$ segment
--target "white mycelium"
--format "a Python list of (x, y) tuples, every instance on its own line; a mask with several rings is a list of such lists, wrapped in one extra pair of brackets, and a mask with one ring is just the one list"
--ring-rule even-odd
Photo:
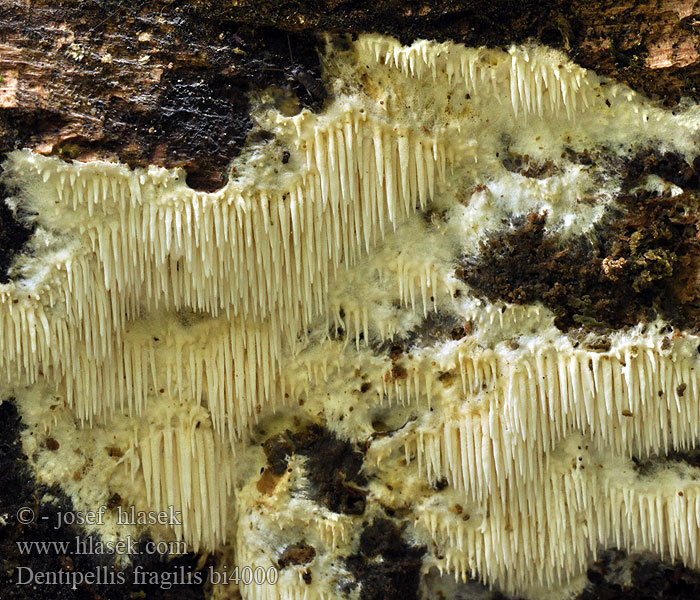
[[(28, 425), (24, 443), (42, 481), (61, 483), (78, 508), (98, 507), (114, 492), (143, 511), (173, 506), (184, 514), (182, 527), (150, 531), (152, 536), (183, 538), (195, 550), (219, 551), (221, 563), (273, 566), (283, 547), (302, 538), (316, 550), (310, 565), (282, 569), (277, 585), (241, 586), (243, 598), (335, 598), (346, 572), (341, 558), (356, 551), (361, 524), (387, 507), (407, 509), (407, 537), (429, 548), (423, 566), (537, 598), (545, 589), (570, 585), (602, 547), (645, 549), (699, 568), (700, 490), (696, 470), (666, 467), (644, 478), (634, 472), (631, 459), (696, 445), (700, 432), (697, 337), (682, 332), (662, 346), (661, 323), (612, 334), (609, 351), (584, 350), (554, 327), (552, 314), (541, 305), (510, 306), (479, 301), (454, 274), (455, 256), (478, 251), (480, 242), (513, 215), (548, 210), (547, 227), (565, 236), (589, 230), (613, 200), (621, 181), (606, 161), (650, 145), (694, 157), (700, 112), (695, 106), (671, 114), (619, 84), (602, 79), (547, 48), (469, 49), (460, 45), (419, 42), (405, 48), (389, 38), (362, 36), (346, 50), (328, 49), (325, 76), (335, 98), (322, 113), (286, 116), (262, 102), (255, 119), (276, 139), (246, 149), (226, 187), (212, 194), (191, 190), (180, 170), (138, 169), (100, 162), (70, 164), (25, 152), (13, 153), (5, 165), (7, 181), (18, 189), (14, 202), (38, 224), (29, 256), (14, 266), (15, 280), (0, 287), (0, 370)], [(363, 469), (369, 480), (366, 512), (362, 517), (335, 513), (305, 495), (305, 459), (295, 456), (286, 475), (263, 484), (259, 474), (266, 461), (259, 443), (277, 432), (311, 422), (322, 423), (341, 438), (370, 443)], [(377, 347), (417, 327), (433, 313), (472, 322), (472, 330), (459, 339), (426, 341), (395, 362)], [(505, 170), (500, 154), (506, 149), (558, 167), (549, 177), (533, 179)], [(564, 148), (597, 151), (602, 160), (589, 166), (565, 159)], [(112, 521), (98, 530), (105, 538), (125, 533)], [(377, 436), (371, 424), (381, 418), (394, 432)], [(60, 442), (59, 450), (48, 451), (42, 442), (47, 435)], [(675, 191), (672, 185), (650, 178), (647, 185)], [(444, 478), (448, 487), (439, 493), (431, 484)], [(219, 588), (215, 594), (234, 597), (232, 588)], [(302, 581), (304, 568), (313, 574), (313, 584)]]

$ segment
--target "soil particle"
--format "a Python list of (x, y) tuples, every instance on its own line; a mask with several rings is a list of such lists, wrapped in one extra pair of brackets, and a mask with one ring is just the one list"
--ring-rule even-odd
[(552, 161), (537, 162), (533, 160), (527, 155), (520, 155), (512, 152), (508, 152), (505, 157), (502, 158), (502, 162), (505, 168), (509, 171), (523, 175), (524, 177), (541, 179), (549, 177), (557, 173), (559, 169)]
[(360, 600), (417, 600), (419, 596), (420, 572), (422, 564), (422, 558), (426, 551), (425, 547), (410, 544), (402, 538), (400, 530), (394, 521), (381, 518), (373, 521), (361, 534), (359, 552), (346, 559), (346, 565), (360, 585)]
[(114, 493), (108, 500), (105, 506), (109, 510), (113, 510), (117, 508), (121, 503), (121, 497), (118, 493)]
[(633, 457), (634, 466), (635, 470), (639, 476), (647, 476), (653, 473), (660, 468), (671, 467), (676, 463), (686, 464), (696, 469), (700, 469), (700, 447), (682, 451), (673, 451), (663, 456), (654, 456), (643, 458)]
[[(28, 228), (20, 223), (14, 216), (5, 202), (10, 192), (0, 179), (0, 284), (7, 283), (10, 279), (8, 275), (8, 270), (16, 253), (20, 251), (26, 243), (31, 235), (32, 229)], [(3, 170), (0, 166), (0, 178)]]
[(281, 476), (286, 471), (289, 459), (295, 452), (295, 447), (291, 439), (286, 434), (279, 434), (267, 440), (263, 445), (263, 449), (267, 458), (268, 464), (270, 469), (274, 475)]
[(284, 568), (290, 565), (302, 565), (310, 563), (315, 558), (316, 554), (315, 548), (304, 543), (303, 541), (286, 547), (281, 554), (277, 561), (279, 568)]
[(433, 484), (434, 489), (438, 491), (441, 491), (447, 488), (449, 484), (447, 479), (443, 477), (443, 478), (436, 480)]
[(458, 340), (473, 332), (473, 324), (461, 317), (440, 310), (436, 311), (431, 310), (425, 319), (419, 323), (416, 327), (393, 339), (381, 341), (376, 339), (370, 339), (370, 346), (377, 355), (388, 355), (394, 362), (413, 348), (432, 346), (450, 340)]
[(390, 379), (395, 381), (402, 380), (406, 379), (408, 375), (406, 370), (404, 366), (395, 363), (391, 370), (390, 375)]
[(287, 468), (289, 459), (295, 454), (306, 457), (306, 476), (310, 484), (309, 492), (312, 498), (334, 512), (339, 513), (359, 515), (364, 513), (367, 492), (364, 488), (368, 482), (361, 472), (364, 455), (348, 441), (339, 439), (334, 433), (318, 425), (312, 425), (296, 433), (288, 431), (267, 440), (263, 445), (268, 461), (269, 469), (281, 475)]
[(700, 157), (696, 158), (692, 164), (688, 163), (681, 154), (670, 152), (664, 152), (651, 148), (647, 148), (637, 152), (635, 156), (622, 166), (623, 190), (628, 191), (633, 186), (641, 182), (642, 178), (647, 175), (655, 175), (666, 181), (683, 188), (696, 189), (700, 188)]
[(635, 554), (629, 555), (619, 550), (607, 550), (601, 558), (588, 569), (587, 574), (589, 585), (575, 600), (687, 600), (700, 597), (700, 574), (681, 565), (662, 562), (650, 555)]
[[(641, 191), (618, 198), (618, 207), (609, 211), (592, 233), (563, 240), (555, 233), (545, 233), (546, 215), (534, 213), (513, 219), (511, 226), (505, 233), (492, 236), (483, 244), (479, 255), (463, 257), (456, 272), (457, 276), (472, 286), (481, 295), (491, 300), (499, 299), (518, 304), (542, 302), (555, 313), (555, 325), (564, 331), (579, 327), (597, 330), (616, 329), (652, 320), (660, 316), (679, 328), (697, 330), (700, 325), (700, 293), (695, 282), (700, 260), (700, 205), (696, 196), (687, 192), (673, 197)], [(642, 170), (636, 169), (630, 181), (639, 179)], [(675, 165), (669, 171), (679, 172)]]

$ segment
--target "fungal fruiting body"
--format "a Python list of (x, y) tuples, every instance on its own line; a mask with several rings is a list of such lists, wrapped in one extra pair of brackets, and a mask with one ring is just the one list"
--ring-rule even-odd
[[(249, 145), (225, 188), (208, 194), (187, 187), (182, 172), (95, 162), (70, 164), (24, 151), (11, 154), (4, 168), (16, 205), (37, 224), (29, 256), (16, 262), (11, 283), (0, 286), (0, 367), (28, 425), (24, 446), (42, 480), (55, 483), (80, 470), (64, 487), (77, 507), (99, 506), (112, 493), (143, 510), (177, 509), (183, 523), (149, 532), (156, 537), (184, 539), (192, 550), (217, 551), (221, 562), (279, 568), (277, 583), (241, 585), (243, 598), (331, 598), (365, 587), (356, 558), (363, 529), (387, 516), (403, 520), (405, 547), (418, 569), (477, 579), (507, 591), (536, 597), (544, 589), (568, 589), (602, 547), (648, 550), (699, 568), (700, 493), (695, 468), (674, 464), (641, 476), (632, 461), (692, 447), (698, 442), (700, 415), (697, 332), (678, 330), (670, 339), (662, 319), (607, 331), (605, 348), (585, 343), (555, 325), (555, 314), (541, 303), (488, 300), (457, 274), (458, 257), (480, 254), (485, 239), (509, 228), (522, 214), (546, 214), (547, 230), (565, 240), (600, 226), (624, 189), (619, 165), (629, 154), (651, 145), (693, 161), (698, 133), (698, 107), (672, 113), (542, 47), (514, 47), (507, 51), (423, 42), (404, 47), (393, 39), (363, 35), (346, 49), (328, 44), (325, 77), (334, 97), (322, 112), (285, 116), (261, 99), (257, 124), (275, 136), (269, 143)], [(504, 168), (507, 153), (546, 166), (534, 176)], [(651, 174), (638, 187), (672, 197), (683, 190)], [(335, 449), (328, 475), (335, 487), (312, 474), (328, 444)], [(112, 520), (98, 531), (104, 538), (125, 533)], [(296, 544), (304, 560), (281, 560), (284, 549)], [(49, 451), (41, 441), (50, 435), (61, 447)]]

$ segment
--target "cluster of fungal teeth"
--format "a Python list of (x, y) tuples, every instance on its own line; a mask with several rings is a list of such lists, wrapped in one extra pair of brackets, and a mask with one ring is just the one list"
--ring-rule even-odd
[[(590, 226), (620, 190), (615, 173), (598, 173), (598, 208), (581, 201), (594, 171), (561, 158), (564, 146), (622, 148), (654, 142), (692, 157), (699, 123), (696, 107), (674, 115), (545, 48), (475, 49), (420, 41), (408, 47), (380, 36), (362, 36), (346, 50), (329, 48), (327, 83), (336, 95), (323, 112), (284, 116), (272, 109), (257, 113), (258, 124), (273, 133), (276, 141), (249, 150), (226, 187), (209, 194), (187, 187), (182, 172), (95, 162), (70, 164), (24, 151), (11, 154), (5, 166), (5, 182), (17, 190), (14, 200), (37, 224), (32, 256), (14, 265), (13, 281), (0, 287), (0, 369), (30, 428), (25, 443), (43, 480), (60, 480), (48, 450), (31, 444), (48, 433), (61, 439), (66, 469), (85, 458), (95, 465), (79, 487), (65, 486), (77, 507), (100, 501), (100, 490), (118, 486), (120, 498), (149, 510), (173, 506), (183, 514), (183, 526), (150, 534), (187, 540), (190, 547), (253, 566), (276, 564), (280, 545), (301, 531), (316, 550), (308, 565), (288, 568), (275, 585), (242, 585), (243, 598), (336, 598), (353, 569), (339, 566), (356, 548), (363, 521), (401, 501), (410, 507), (406, 537), (430, 549), (422, 566), (526, 595), (570, 583), (605, 546), (645, 549), (699, 568), (700, 489), (694, 478), (664, 472), (653, 486), (635, 476), (631, 459), (695, 446), (700, 435), (697, 336), (683, 331), (669, 347), (658, 326), (615, 333), (609, 351), (577, 350), (541, 305), (515, 307), (483, 301), (455, 276), (455, 254), (472, 249), (511, 214), (545, 209), (560, 232)], [(267, 471), (260, 438), (320, 420), (332, 434), (365, 446), (362, 515), (342, 514), (313, 500), (304, 458), (294, 458), (285, 474)], [(504, 136), (525, 154), (557, 161), (561, 168), (530, 194), (523, 176), (505, 171), (499, 158)], [(457, 337), (380, 353), (440, 310), (468, 324)], [(112, 464), (96, 458), (101, 439), (124, 446), (122, 459)], [(371, 427), (382, 410), (403, 422), (378, 433)], [(444, 224), (438, 227), (422, 217), (428, 207), (440, 208)], [(444, 480), (446, 492), (430, 486)]]
[(542, 118), (545, 114), (557, 115), (563, 109), (570, 120), (577, 111), (589, 108), (589, 97), (593, 87), (587, 79), (590, 73), (571, 62), (553, 63), (551, 55), (538, 48), (531, 49), (512, 47), (506, 57), (502, 51), (486, 49), (467, 49), (449, 43), (438, 46), (426, 43), (404, 47), (389, 38), (380, 43), (373, 39), (368, 38), (360, 41), (360, 47), (379, 64), (384, 64), (401, 71), (404, 76), (420, 80), (432, 77), (433, 83), (445, 78), (450, 89), (460, 89), (479, 98), (490, 98), (502, 103), (509, 100), (515, 116), (532, 113)]

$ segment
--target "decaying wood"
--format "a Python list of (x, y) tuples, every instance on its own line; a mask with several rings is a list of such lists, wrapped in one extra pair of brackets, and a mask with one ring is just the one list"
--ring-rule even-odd
[[(138, 165), (184, 166), (190, 186), (211, 191), (225, 185), (227, 165), (239, 152), (252, 127), (248, 94), (253, 89), (274, 85), (286, 90), (300, 105), (318, 109), (324, 98), (305, 82), (320, 80), (320, 66), (316, 49), (325, 30), (339, 36), (375, 31), (393, 35), (408, 43), (418, 37), (455, 40), (471, 45), (500, 45), (537, 40), (564, 50), (583, 66), (622, 81), (670, 106), (685, 97), (700, 100), (700, 2), (693, 0), (641, 1), (585, 0), (546, 2), (436, 0), (432, 2), (394, 0), (374, 2), (247, 0), (207, 0), (190, 2), (119, 0), (64, 1), (0, 0), (0, 161), (8, 151), (24, 147), (69, 159), (107, 158)], [(676, 590), (690, 580), (685, 591), (700, 589), (696, 575), (645, 568), (633, 573), (634, 590), (624, 596), (605, 582), (606, 563), (617, 559), (605, 558), (588, 573), (600, 598), (632, 598), (650, 586), (645, 576), (655, 572), (657, 588)], [(13, 254), (27, 239), (28, 231), (16, 223), (3, 203), (0, 207), (0, 283)], [(9, 475), (0, 480), (0, 508), (6, 509), (14, 489), (31, 494), (26, 480), (7, 486), (8, 477), (17, 479), (18, 447), (2, 464)], [(17, 423), (5, 415), (0, 436), (16, 438)], [(1, 583), (0, 596), (10, 588)]]
[(502, 45), (534, 38), (567, 50), (578, 63), (629, 83), (633, 87), (672, 104), (682, 96), (698, 97), (695, 82), (700, 69), (700, 4), (692, 0), (603, 2), (588, 1), (543, 3), (497, 2), (392, 2), (364, 3), (337, 2), (208, 1), (191, 3), (75, 1), (49, 2), (2, 0), (0, 14), (0, 153), (23, 146), (69, 158), (112, 157), (136, 165), (185, 166), (191, 185), (211, 190), (224, 184), (226, 165), (239, 150), (250, 128), (247, 93), (251, 86), (281, 85), (294, 88), (303, 104), (315, 101), (297, 75), (299, 68), (318, 78), (319, 64), (314, 50), (318, 32), (353, 33), (373, 30), (398, 36), (406, 42), (418, 37), (453, 39), (470, 44)]

